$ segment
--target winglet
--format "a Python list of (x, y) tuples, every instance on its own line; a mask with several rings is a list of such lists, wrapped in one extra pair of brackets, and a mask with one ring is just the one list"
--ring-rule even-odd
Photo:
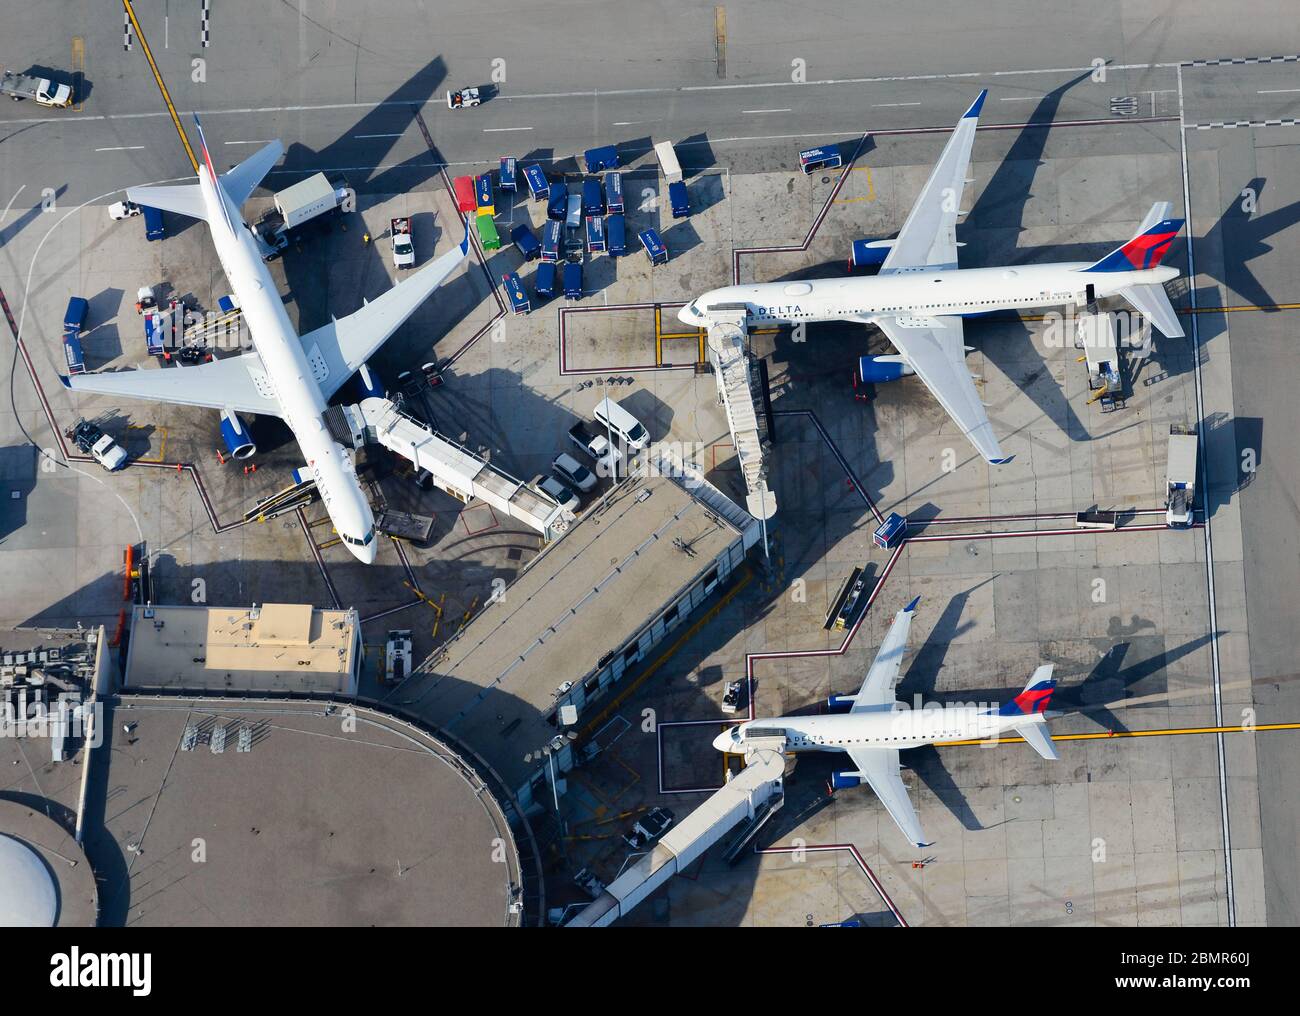
[(973, 118), (977, 118), (979, 115), (989, 90), (983, 89), (968, 109), (963, 115), (962, 119)]
[(916, 609), (921, 597), (918, 594), (903, 610), (903, 612), (908, 613), (914, 612)]
[(460, 248), (463, 257), (468, 254), (470, 236), (469, 238), (469, 231), (468, 218), (465, 219), (465, 232)]
[(60, 381), (65, 389), (71, 389), (70, 377), (63, 375), (58, 375)]
[(997, 459), (993, 459), (989, 460), (990, 464), (995, 465), (1004, 465), (1010, 463), (1015, 457), (1014, 453), (1013, 455)]

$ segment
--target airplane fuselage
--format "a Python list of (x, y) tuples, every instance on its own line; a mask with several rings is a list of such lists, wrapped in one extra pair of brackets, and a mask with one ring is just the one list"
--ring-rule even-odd
[[(238, 300), (253, 343), (265, 369), (265, 378), (281, 408), (282, 418), (293, 432), (326, 510), (346, 548), (363, 563), (373, 563), (377, 552), (373, 513), (359, 483), (351, 456), (331, 435), (324, 419), (326, 403), (298, 334), (289, 319), (279, 293), (263, 261), (255, 237), (220, 187), (215, 186), (205, 166), (200, 167), (199, 178), (206, 205), (215, 213), (208, 217), (214, 245), (226, 276)], [(224, 205), (227, 215), (219, 214)]]
[(998, 311), (1085, 305), (1088, 300), (1117, 295), (1126, 286), (1160, 284), (1178, 277), (1177, 269), (1165, 266), (1127, 272), (1087, 272), (1088, 261), (999, 268), (912, 270), (869, 277), (762, 283), (724, 287), (707, 292), (678, 313), (683, 322), (696, 326), (706, 326), (710, 308), (745, 306), (751, 327), (847, 320), (870, 321), (874, 315), (933, 317), (984, 314)]
[(931, 705), (920, 709), (884, 706), (855, 713), (779, 717), (745, 722), (720, 735), (714, 742), (715, 748), (737, 754), (744, 753), (747, 740), (779, 734), (785, 735), (787, 752), (847, 751), (865, 748), (912, 748), (940, 741), (990, 738), (1028, 723), (1044, 723), (1043, 714), (1000, 716), (996, 707), (959, 706), (947, 707)]

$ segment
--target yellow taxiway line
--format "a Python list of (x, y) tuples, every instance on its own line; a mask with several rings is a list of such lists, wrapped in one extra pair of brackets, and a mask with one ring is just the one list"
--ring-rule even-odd
[(123, 0), (125, 10), (143, 50), (163, 99), (188, 158), (196, 174), (198, 170), (198, 162), (194, 154), (151, 51), (130, 0)]

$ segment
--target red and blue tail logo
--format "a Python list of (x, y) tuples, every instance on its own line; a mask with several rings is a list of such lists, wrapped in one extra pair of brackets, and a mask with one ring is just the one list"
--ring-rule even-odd
[(1049, 679), (1030, 684), (1012, 700), (1002, 705), (998, 714), (1004, 716), (1028, 715), (1045, 712), (1056, 686), (1055, 680)]
[(1183, 219), (1165, 219), (1155, 224), (1088, 268), (1083, 270), (1089, 272), (1122, 272), (1151, 269), (1158, 266), (1168, 251), (1184, 223)]

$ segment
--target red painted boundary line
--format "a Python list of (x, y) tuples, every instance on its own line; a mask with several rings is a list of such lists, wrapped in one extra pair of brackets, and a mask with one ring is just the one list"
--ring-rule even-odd
[(798, 848), (792, 847), (781, 847), (765, 848), (755, 852), (762, 854), (789, 854), (797, 852), (812, 853), (848, 851), (856, 863), (877, 891), (883, 901), (898, 921), (900, 926), (905, 928), (910, 926), (899, 910), (857, 848), (851, 843), (838, 844), (810, 845)]
[(340, 609), (340, 603), (337, 593), (328, 573), (322, 554), (312, 535), (304, 510), (300, 507), (296, 510), (302, 530), (331, 598), (335, 610)]

